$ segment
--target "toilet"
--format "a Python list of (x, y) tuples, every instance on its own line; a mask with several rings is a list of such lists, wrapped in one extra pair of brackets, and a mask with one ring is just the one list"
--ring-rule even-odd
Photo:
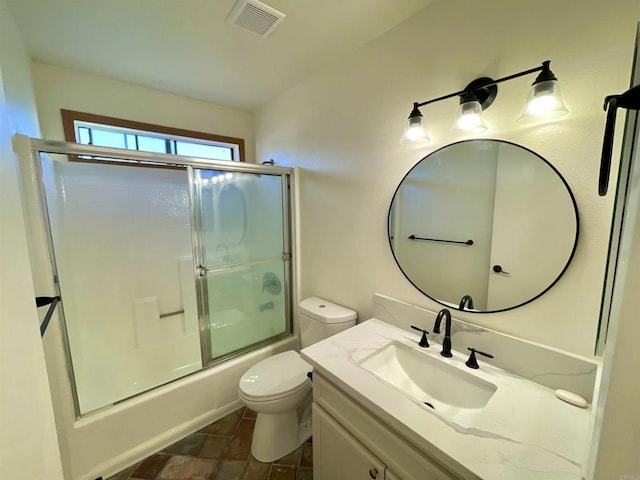
[[(312, 386), (308, 373), (312, 371), (312, 367), (302, 359), (296, 351), (290, 350), (275, 355), (261, 361), (249, 369), (241, 378), (239, 384), (239, 396), (245, 406), (257, 413), (256, 421), (251, 448), (252, 455), (261, 462), (272, 462), (283, 457), (303, 444), (311, 435), (311, 420)], [(357, 312), (316, 297), (304, 299), (299, 305), (299, 327), (302, 349), (355, 325)]]

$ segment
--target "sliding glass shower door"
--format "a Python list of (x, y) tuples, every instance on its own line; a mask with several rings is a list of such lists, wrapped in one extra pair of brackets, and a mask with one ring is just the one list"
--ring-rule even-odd
[(193, 222), (196, 226), (193, 242), (199, 297), (200, 329), (203, 334), (203, 360), (205, 364), (242, 351), (275, 337), (289, 333), (288, 314), (289, 257), (288, 224), (285, 219), (288, 214), (288, 178), (284, 176), (194, 168), (190, 172)]
[[(68, 370), (73, 372), (72, 383), (78, 416), (103, 408), (201, 369), (202, 365), (195, 297), (187, 175), (185, 169), (141, 168), (114, 164), (67, 161), (67, 156), (40, 154), (44, 193), (56, 282), (63, 306), (64, 318), (60, 318), (66, 342)], [(45, 333), (49, 337), (55, 332), (50, 330)]]
[(292, 169), (221, 161), (207, 161), (183, 157), (34, 140), (32, 162), (38, 174), (44, 225), (47, 230), (54, 292), (63, 299), (57, 311), (65, 358), (77, 416), (108, 407), (229, 358), (291, 334), (289, 177)]

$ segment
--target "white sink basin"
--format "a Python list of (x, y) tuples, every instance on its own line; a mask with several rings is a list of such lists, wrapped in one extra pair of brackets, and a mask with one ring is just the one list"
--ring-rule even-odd
[(451, 412), (452, 409), (480, 409), (485, 407), (497, 389), (495, 385), (447, 363), (449, 359), (439, 358), (397, 342), (392, 342), (359, 362), (359, 366), (372, 373), (386, 383), (396, 388), (414, 400), (440, 413)]

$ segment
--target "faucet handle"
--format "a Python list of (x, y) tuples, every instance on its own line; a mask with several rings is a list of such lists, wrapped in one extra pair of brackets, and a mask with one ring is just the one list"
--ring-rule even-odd
[(479, 367), (475, 354), (477, 353), (486, 357), (490, 358), (494, 358), (494, 356), (488, 353), (483, 352), (478, 350), (474, 348), (469, 347), (468, 350), (472, 352), (469, 358), (466, 363), (466, 366), (473, 369), (478, 369)]
[(421, 347), (428, 348), (429, 346), (427, 336), (429, 332), (421, 328), (412, 325), (411, 328), (418, 331), (422, 332), (422, 337), (419, 343), (420, 348)]

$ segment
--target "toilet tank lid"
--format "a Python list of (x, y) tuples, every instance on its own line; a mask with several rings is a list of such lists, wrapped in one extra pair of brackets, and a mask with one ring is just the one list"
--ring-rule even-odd
[(339, 323), (352, 322), (357, 318), (357, 314), (355, 311), (317, 297), (311, 297), (300, 301), (299, 308), (300, 313), (306, 315), (315, 320), (326, 323)]

